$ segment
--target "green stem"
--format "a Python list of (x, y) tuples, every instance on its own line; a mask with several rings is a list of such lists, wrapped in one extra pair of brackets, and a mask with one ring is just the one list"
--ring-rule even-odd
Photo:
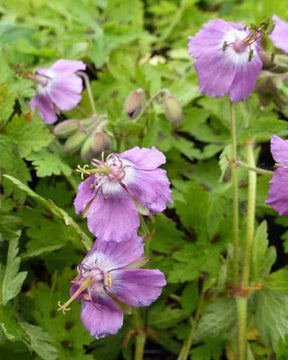
[(198, 322), (199, 320), (203, 302), (204, 298), (204, 291), (202, 291), (200, 297), (194, 321), (187, 339), (184, 343), (178, 356), (177, 360), (187, 360), (189, 356), (190, 350), (193, 343), (193, 338), (195, 333), (197, 329)]
[(136, 334), (135, 349), (135, 353), (134, 360), (142, 360), (143, 358), (146, 340), (146, 334), (142, 329), (139, 310), (140, 309), (136, 308), (134, 310), (134, 318)]
[[(250, 269), (250, 265), (252, 248), (254, 235), (255, 214), (256, 200), (256, 195), (257, 175), (254, 170), (249, 170), (248, 177), (248, 197), (247, 212), (246, 235), (246, 240), (244, 257), (243, 270), (241, 282), (241, 288), (244, 289), (249, 285)], [(247, 350), (247, 335), (246, 337), (247, 329), (247, 297), (237, 296), (236, 298), (238, 322), (238, 360), (246, 360)], [(253, 139), (250, 139), (247, 143), (246, 147), (247, 155), (247, 163), (249, 167), (255, 168), (255, 164), (254, 149)]]
[(161, 93), (170, 94), (169, 90), (165, 89), (161, 89), (158, 91), (153, 95), (150, 98), (143, 107), (139, 114), (138, 115), (134, 120), (134, 122), (138, 121), (150, 106), (157, 96), (159, 96)]
[(237, 161), (236, 164), (238, 166), (240, 166), (247, 169), (248, 170), (254, 171), (256, 173), (263, 175), (273, 176), (274, 172), (269, 170), (262, 169), (257, 167), (254, 167), (240, 161)]
[(91, 87), (89, 78), (86, 73), (82, 72), (83, 71), (78, 71), (77, 74), (81, 76), (84, 81), (87, 92), (89, 99), (92, 110), (92, 115), (97, 115), (96, 108), (93, 96)]
[(238, 296), (236, 297), (237, 315), (237, 320), (238, 318), (237, 325), (238, 338), (237, 341), (237, 360), (245, 360), (247, 351), (246, 346), (246, 334), (247, 312), (247, 297)]
[[(242, 287), (246, 287), (249, 283), (250, 267), (251, 255), (254, 233), (255, 216), (256, 196), (257, 174), (253, 171), (249, 171), (248, 199), (247, 214), (246, 237), (244, 260), (243, 268), (242, 281), (241, 283)], [(255, 167), (255, 161), (253, 147), (253, 138), (247, 144), (246, 148), (247, 150), (247, 164), (252, 167)]]
[(234, 286), (237, 287), (238, 285), (238, 248), (239, 226), (239, 208), (238, 201), (239, 203), (238, 190), (238, 171), (236, 162), (237, 156), (237, 148), (236, 127), (234, 105), (231, 101), (230, 104), (230, 108), (231, 130), (232, 156), (232, 165), (231, 169), (232, 177), (233, 204), (233, 248), (234, 252), (233, 261), (233, 274)]

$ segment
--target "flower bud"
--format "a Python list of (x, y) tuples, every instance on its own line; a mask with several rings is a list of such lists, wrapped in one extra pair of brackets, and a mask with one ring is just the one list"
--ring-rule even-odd
[(127, 115), (132, 119), (136, 118), (142, 109), (144, 102), (144, 91), (141, 89), (136, 90), (138, 91), (134, 91), (129, 94), (125, 102), (124, 109)]
[(81, 157), (83, 161), (87, 161), (91, 159), (93, 156), (94, 150), (93, 152), (94, 139), (93, 135), (91, 135), (87, 137), (81, 149)]
[(94, 139), (93, 149), (95, 153), (100, 153), (105, 150), (108, 149), (111, 145), (111, 141), (110, 139), (105, 133), (101, 132), (98, 131), (93, 134), (93, 141)]
[(178, 124), (180, 123), (183, 117), (183, 113), (181, 104), (180, 103), (176, 97), (170, 94), (164, 99), (164, 112), (166, 117), (171, 123)]
[(62, 122), (55, 126), (53, 131), (56, 136), (65, 138), (71, 135), (76, 132), (79, 128), (80, 126), (80, 122), (77, 120), (71, 119)]
[(87, 136), (86, 133), (85, 133), (81, 131), (74, 134), (66, 140), (65, 144), (64, 145), (64, 151), (69, 152), (74, 152), (80, 149)]

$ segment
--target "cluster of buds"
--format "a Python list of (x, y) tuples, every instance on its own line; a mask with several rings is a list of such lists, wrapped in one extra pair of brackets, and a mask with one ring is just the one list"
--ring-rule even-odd
[(81, 150), (81, 156), (84, 161), (90, 160), (93, 156), (98, 154), (109, 148), (111, 144), (111, 140), (104, 131), (107, 120), (106, 116), (100, 115), (102, 116), (91, 116), (90, 118), (82, 119), (83, 120), (71, 119), (67, 120), (60, 123), (54, 128), (54, 133), (57, 137), (66, 139), (64, 146), (64, 151), (71, 153)]
[(158, 103), (163, 105), (165, 115), (168, 121), (169, 121), (173, 124), (179, 124), (183, 118), (183, 114), (182, 107), (178, 99), (166, 89), (161, 89), (146, 102), (144, 90), (140, 88), (135, 91), (131, 92), (126, 99), (124, 106), (124, 111), (131, 119), (135, 119), (141, 116), (149, 107), (154, 100)]

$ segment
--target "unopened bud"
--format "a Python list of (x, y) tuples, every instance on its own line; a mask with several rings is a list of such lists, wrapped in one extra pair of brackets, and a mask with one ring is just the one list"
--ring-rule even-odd
[(90, 135), (86, 140), (83, 145), (81, 149), (81, 157), (83, 161), (87, 161), (93, 157), (93, 150), (94, 140), (93, 135)]
[(80, 149), (87, 136), (84, 132), (77, 132), (67, 139), (64, 145), (64, 150), (67, 152), (74, 152)]
[(111, 141), (110, 139), (105, 133), (101, 132), (95, 132), (93, 135), (94, 144), (93, 145), (93, 149), (95, 153), (100, 153), (105, 150), (108, 149), (111, 145)]
[(164, 112), (167, 119), (172, 123), (176, 124), (180, 123), (183, 117), (183, 113), (181, 104), (180, 103), (176, 97), (170, 94), (171, 95), (166, 96), (165, 100), (164, 101)]
[(136, 118), (142, 109), (144, 102), (144, 91), (141, 89), (136, 90), (138, 91), (134, 91), (129, 94), (125, 102), (124, 109), (127, 115), (132, 119)]
[(67, 120), (60, 123), (54, 127), (54, 133), (56, 136), (65, 138), (71, 135), (76, 132), (79, 128), (80, 127), (80, 123), (78, 120), (70, 119), (71, 120)]

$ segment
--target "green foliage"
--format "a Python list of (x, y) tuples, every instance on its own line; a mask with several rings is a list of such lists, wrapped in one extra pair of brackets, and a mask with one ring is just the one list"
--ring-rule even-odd
[[(259, 22), (275, 13), (284, 17), (288, 6), (283, 0), (273, 3), (269, 0), (256, 1), (192, 0), (81, 0), (72, 2), (68, 0), (2, 0), (0, 6), (0, 247), (0, 349), (3, 359), (115, 360), (120, 359), (130, 360), (134, 357), (135, 335), (139, 329), (134, 316), (125, 316), (124, 326), (117, 335), (95, 341), (80, 321), (80, 303), (73, 303), (70, 311), (64, 316), (56, 310), (58, 301), (65, 301), (69, 296), (70, 281), (76, 276), (76, 267), (90, 248), (94, 239), (88, 233), (86, 221), (75, 216), (73, 203), (80, 178), (75, 171), (77, 164), (84, 165), (80, 149), (73, 154), (65, 152), (64, 140), (53, 135), (54, 126), (45, 124), (38, 111), (32, 113), (28, 103), (35, 94), (36, 85), (26, 77), (27, 73), (52, 64), (59, 58), (85, 61), (98, 116), (105, 118), (104, 131), (111, 141), (109, 152), (118, 153), (134, 146), (147, 147), (157, 146), (166, 156), (165, 168), (172, 185), (173, 202), (164, 214), (154, 214), (147, 222), (149, 235), (143, 227), (139, 232), (145, 235), (146, 252), (150, 259), (147, 268), (158, 268), (164, 272), (167, 282), (160, 299), (147, 309), (140, 310), (140, 321), (148, 336), (144, 358), (150, 357), (150, 346), (160, 359), (176, 358), (192, 331), (192, 346), (187, 355), (194, 360), (235, 359), (235, 346), (237, 317), (234, 293), (240, 290), (233, 285), (232, 212), (230, 111), (228, 97), (218, 99), (200, 95), (198, 81), (191, 57), (187, 54), (187, 37), (194, 34), (209, 20), (217, 18), (248, 24)], [(248, 360), (260, 360), (271, 357), (283, 360), (288, 358), (288, 322), (287, 318), (288, 278), (285, 260), (287, 251), (287, 220), (278, 217), (266, 203), (270, 176), (257, 175), (257, 223), (251, 255), (251, 272), (247, 291), (248, 311)], [(283, 81), (279, 94), (274, 91), (267, 106), (261, 106), (256, 92), (244, 103), (235, 104), (238, 160), (246, 162), (245, 143), (253, 136), (258, 166), (273, 170), (273, 164), (269, 151), (270, 135), (288, 136), (287, 97), (280, 97), (287, 87)], [(240, 244), (239, 257), (240, 273), (243, 260), (247, 206), (247, 170), (238, 166), (239, 184)], [(123, 110), (126, 96), (139, 88), (143, 89), (147, 104), (153, 96), (157, 98), (135, 119), (128, 118)], [(183, 118), (180, 124), (171, 124), (165, 116), (162, 97), (155, 95), (163, 88), (177, 98), (183, 110)], [(86, 86), (80, 103), (74, 110), (61, 112), (58, 123), (65, 119), (90, 120), (92, 113)], [(277, 50), (274, 61), (288, 61)], [(267, 39), (267, 50), (272, 49), (272, 43)]]

